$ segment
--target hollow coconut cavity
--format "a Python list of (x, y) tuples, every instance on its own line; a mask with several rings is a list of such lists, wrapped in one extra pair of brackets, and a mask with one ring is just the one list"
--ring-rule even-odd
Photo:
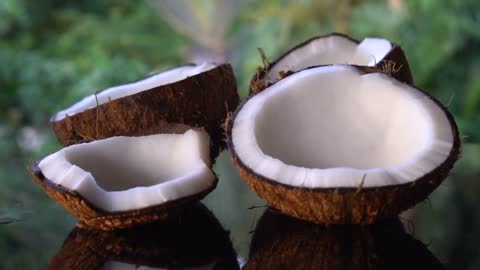
[(439, 101), (424, 92), (381, 73), (366, 73), (352, 66), (334, 65), (306, 69), (287, 77), (250, 98), (241, 105), (230, 121), (228, 131), (228, 142), (234, 162), (249, 185), (271, 205), (290, 215), (319, 223), (372, 223), (379, 219), (395, 216), (426, 198), (447, 175), (457, 158), (460, 145), (457, 127), (451, 115)]
[(345, 64), (361, 66), (367, 69), (377, 70), (388, 74), (406, 83), (413, 84), (413, 80), (407, 60), (401, 48), (397, 45), (385, 39), (379, 38), (366, 38), (360, 42), (342, 34), (333, 33), (331, 34), (312, 38), (304, 42), (289, 50), (276, 60), (264, 68), (260, 68), (251, 80), (250, 91), (253, 93), (257, 92), (294, 72), (310, 67), (315, 66), (337, 64)]
[(206, 132), (198, 130), (189, 130), (183, 134), (161, 134), (138, 137), (117, 137), (69, 146), (45, 158), (33, 165), (34, 180), (55, 200), (78, 218), (87, 226), (107, 229), (130, 226), (166, 218), (192, 201), (200, 199), (216, 187), (217, 179), (210, 167), (209, 138)]
[(128, 84), (112, 87), (86, 97), (68, 108), (59, 112), (51, 118), (51, 125), (60, 143), (65, 146), (77, 143), (107, 138), (114, 136), (141, 136), (162, 133), (182, 133), (193, 127), (204, 128), (211, 136), (212, 158), (224, 147), (224, 134), (221, 126), (229, 112), (235, 109), (239, 101), (236, 89), (236, 83), (231, 66), (227, 64), (219, 65), (208, 63), (199, 65), (188, 65), (162, 72)]

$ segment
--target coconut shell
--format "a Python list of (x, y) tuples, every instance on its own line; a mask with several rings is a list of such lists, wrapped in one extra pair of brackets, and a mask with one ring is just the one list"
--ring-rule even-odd
[[(406, 57), (400, 46), (392, 42), (392, 47), (391, 51), (373, 67), (366, 67), (366, 68), (382, 72), (410, 85), (413, 85), (413, 77)], [(333, 33), (329, 34), (311, 38), (290, 49), (274, 61), (263, 67), (258, 67), (250, 82), (249, 91), (250, 94), (258, 93), (275, 82), (269, 82), (265, 80), (265, 76), (271, 68), (275, 66), (278, 62), (294, 51), (309, 44), (314, 41), (320, 39), (327, 38), (331, 36), (339, 36), (350, 40), (355, 43), (359, 44), (360, 42), (346, 35), (338, 33)], [(286, 77), (294, 73), (292, 70), (285, 70), (280, 74), (282, 78)]]
[(80, 220), (77, 226), (81, 227), (92, 228), (103, 230), (110, 230), (133, 227), (134, 226), (168, 219), (179, 215), (182, 211), (193, 203), (202, 199), (214, 189), (218, 183), (218, 179), (215, 179), (214, 183), (206, 189), (201, 191), (196, 194), (178, 199), (136, 210), (116, 212), (107, 212), (97, 208), (79, 193), (68, 189), (51, 181), (45, 177), (38, 166), (38, 161), (29, 168), (34, 182), (40, 186), (49, 196), (74, 216)]
[(342, 269), (423, 269), (446, 269), (423, 243), (415, 239), (405, 232), (399, 220), (392, 220), (372, 225), (335, 225), (327, 227), (295, 219), (281, 214), (270, 208), (258, 221), (251, 243), (249, 258), (243, 270), (268, 269), (295, 269), (299, 270), (316, 269), (338, 270)]
[(89, 230), (82, 228), (74, 228), (67, 237), (62, 247), (56, 255), (52, 257), (49, 263), (48, 270), (78, 269), (99, 269), (105, 262), (112, 261), (158, 268), (180, 269), (198, 267), (211, 264), (213, 269), (238, 269), (238, 264), (236, 260), (236, 255), (229, 237), (229, 233), (225, 231), (217, 219), (204, 205), (198, 203), (190, 206), (180, 216), (164, 221), (140, 226), (135, 228), (112, 231)]
[(271, 206), (290, 216), (320, 224), (372, 224), (380, 220), (395, 218), (402, 212), (414, 206), (428, 197), (431, 192), (440, 185), (443, 180), (448, 176), (459, 156), (461, 148), (461, 143), (458, 128), (453, 117), (445, 106), (431, 95), (421, 90), (417, 89), (434, 102), (445, 114), (451, 126), (453, 137), (453, 146), (447, 159), (439, 166), (424, 176), (409, 183), (377, 187), (333, 188), (309, 188), (292, 186), (281, 183), (258, 174), (244, 164), (238, 157), (232, 139), (233, 122), (236, 116), (248, 99), (243, 102), (226, 122), (227, 132), (227, 141), (233, 163), (250, 188), (262, 198)]
[(66, 146), (78, 143), (107, 138), (114, 136), (141, 136), (162, 133), (182, 133), (193, 127), (206, 129), (211, 138), (211, 157), (216, 157), (220, 150), (225, 147), (224, 131), (222, 126), (228, 113), (235, 110), (239, 101), (234, 74), (229, 64), (224, 64), (207, 71), (170, 84), (164, 85), (111, 101), (65, 118), (56, 122), (54, 116), (50, 124), (60, 144)]

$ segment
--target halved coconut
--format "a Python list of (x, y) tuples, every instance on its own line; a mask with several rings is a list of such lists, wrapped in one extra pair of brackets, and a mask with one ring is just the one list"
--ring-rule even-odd
[(153, 75), (144, 79), (128, 84), (110, 88), (89, 96), (68, 108), (59, 112), (51, 118), (51, 125), (60, 143), (64, 146), (121, 135), (126, 136), (141, 136), (159, 133), (182, 133), (193, 127), (203, 127), (211, 136), (212, 157), (214, 157), (224, 145), (224, 131), (222, 127), (227, 114), (235, 109), (239, 101), (236, 86), (236, 82), (230, 65), (203, 64), (196, 66), (184, 66)]
[(385, 39), (379, 38), (366, 38), (360, 42), (342, 34), (333, 33), (331, 34), (312, 38), (296, 46), (285, 53), (267, 66), (262, 68), (258, 68), (256, 73), (251, 81), (250, 88), (250, 92), (254, 93), (259, 91), (288, 75), (294, 72), (310, 67), (315, 66), (335, 64), (344, 64), (355, 65), (384, 72), (400, 80), (409, 84), (413, 84), (413, 80), (408, 62), (404, 53), (401, 47)]
[(111, 231), (88, 230), (80, 228), (74, 228), (65, 240), (61, 249), (51, 258), (48, 266), (49, 270), (86, 269), (90, 270), (101, 269), (123, 269), (128, 270), (145, 269), (238, 269), (236, 255), (228, 234), (213, 214), (203, 205), (199, 203), (195, 203), (180, 215), (172, 219), (160, 222), (140, 226), (135, 228)]
[(233, 161), (249, 186), (272, 206), (292, 216), (319, 223), (339, 224), (344, 223), (373, 223), (377, 220), (395, 216), (425, 199), (447, 176), (458, 156), (460, 145), (458, 130), (452, 116), (439, 101), (422, 91), (381, 73), (366, 73), (352, 66), (334, 65), (305, 69), (278, 82), (246, 100), (237, 110), (228, 123), (228, 143)]
[(371, 225), (333, 225), (328, 227), (306, 222), (283, 215), (273, 210), (267, 210), (257, 223), (251, 242), (249, 258), (243, 270), (264, 269), (299, 269), (303, 270), (312, 269), (338, 270), (349, 269), (423, 269), (446, 269), (441, 263), (428, 249), (425, 245), (405, 232), (399, 220), (391, 220)]
[(139, 137), (114, 137), (97, 141), (69, 146), (39, 161), (32, 166), (33, 179), (56, 201), (80, 220), (84, 226), (107, 230), (132, 226), (168, 218), (193, 201), (201, 199), (215, 188), (218, 180), (210, 168), (209, 147), (209, 138), (206, 132), (190, 130), (182, 134), (161, 134)]

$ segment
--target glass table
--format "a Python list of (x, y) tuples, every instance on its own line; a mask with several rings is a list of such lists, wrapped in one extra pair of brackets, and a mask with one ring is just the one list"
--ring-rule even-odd
[(201, 202), (195, 203), (174, 219), (124, 230), (110, 232), (90, 230), (74, 227), (65, 237), (63, 244), (59, 243), (60, 248), (49, 258), (48, 269), (418, 269), (445, 269), (443, 265), (423, 243), (413, 237), (399, 219), (366, 226), (347, 225), (339, 226), (327, 226), (314, 224), (286, 216), (274, 209), (270, 208), (247, 187), (238, 177), (224, 153), (215, 166), (221, 181), (216, 189)]

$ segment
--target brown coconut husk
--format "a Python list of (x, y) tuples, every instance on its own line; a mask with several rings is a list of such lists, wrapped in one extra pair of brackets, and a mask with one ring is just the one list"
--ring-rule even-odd
[(48, 270), (99, 269), (105, 263), (109, 261), (115, 261), (141, 266), (156, 267), (160, 268), (179, 269), (212, 265), (213, 269), (238, 269), (236, 255), (229, 237), (229, 233), (225, 231), (213, 214), (203, 204), (197, 203), (192, 205), (177, 217), (161, 222), (141, 226), (131, 229), (127, 229), (105, 232), (107, 231), (89, 230), (82, 228), (74, 228), (67, 237), (61, 249), (51, 259), (48, 266)]
[[(392, 42), (392, 47), (391, 51), (373, 67), (365, 67), (373, 70), (382, 72), (410, 85), (413, 85), (413, 77), (405, 54), (400, 46)], [(350, 40), (358, 44), (361, 42), (344, 34), (336, 33), (333, 33), (314, 37), (307, 40), (290, 49), (272, 62), (267, 62), (263, 53), (261, 53), (264, 66), (258, 67), (250, 82), (249, 91), (250, 95), (261, 91), (276, 82), (270, 82), (264, 79), (267, 72), (281, 60), (294, 51), (309, 44), (313, 41), (334, 36), (342, 37)], [(295, 73), (290, 70), (284, 70), (279, 75), (283, 78)]]
[[(226, 124), (227, 132), (227, 142), (232, 161), (242, 177), (252, 190), (265, 200), (268, 204), (284, 213), (297, 218), (320, 224), (372, 224), (380, 220), (395, 218), (404, 211), (425, 200), (441, 183), (449, 174), (460, 154), (461, 148), (461, 142), (458, 129), (453, 117), (445, 106), (438, 100), (423, 90), (415, 88), (433, 101), (445, 114), (449, 121), (454, 139), (451, 151), (447, 159), (439, 166), (424, 176), (409, 183), (377, 187), (366, 187), (360, 186), (353, 188), (309, 188), (286, 185), (258, 174), (247, 166), (238, 158), (232, 139), (232, 129), (236, 116), (248, 99), (239, 105), (235, 113), (228, 120)], [(363, 67), (355, 67), (364, 72), (376, 72), (371, 69), (367, 70)]]
[(225, 137), (221, 126), (228, 112), (234, 111), (238, 104), (239, 98), (237, 91), (235, 78), (230, 64), (224, 64), (207, 71), (170, 84), (164, 85), (132, 95), (110, 101), (58, 121), (53, 117), (50, 124), (59, 142), (64, 146), (117, 136), (141, 136), (162, 133), (182, 133), (191, 128), (203, 128), (209, 133), (211, 140), (211, 153), (212, 159), (218, 155), (219, 151), (225, 147)]
[(249, 258), (243, 270), (266, 269), (295, 269), (299, 270), (316, 269), (326, 269), (331, 270), (342, 269), (423, 269), (446, 269), (423, 243), (415, 239), (405, 232), (399, 220), (391, 220), (373, 225), (335, 225), (327, 227), (295, 219), (281, 214), (276, 210), (268, 209), (258, 222), (251, 242)]
[(218, 179), (209, 187), (193, 195), (166, 202), (158, 205), (154, 205), (144, 208), (129, 211), (113, 212), (107, 212), (96, 207), (86, 199), (79, 193), (68, 189), (51, 181), (45, 177), (38, 166), (38, 161), (29, 168), (34, 182), (40, 186), (50, 197), (74, 216), (80, 220), (77, 226), (81, 227), (98, 229), (107, 231), (116, 229), (133, 227), (139, 225), (168, 219), (179, 215), (182, 211), (193, 203), (202, 199), (214, 189), (218, 183)]

